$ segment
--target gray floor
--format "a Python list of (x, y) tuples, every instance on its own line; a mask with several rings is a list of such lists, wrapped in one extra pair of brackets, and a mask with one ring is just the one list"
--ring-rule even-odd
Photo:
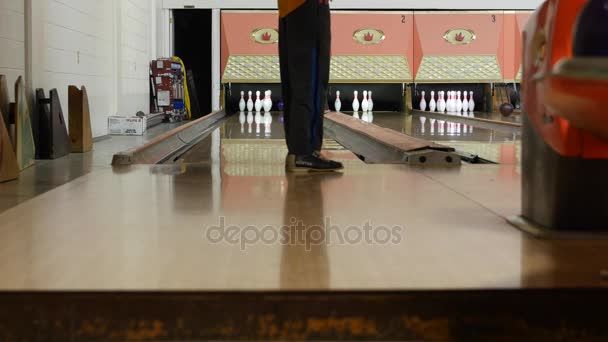
[(171, 124), (161, 124), (152, 128), (143, 136), (112, 136), (95, 143), (93, 152), (82, 154), (74, 154), (55, 160), (38, 160), (34, 166), (23, 171), (18, 180), (0, 184), (0, 212), (3, 212), (17, 205), (58, 187), (68, 183), (93, 171), (111, 167), (112, 158), (115, 152), (126, 150), (143, 144), (161, 134), (179, 126), (180, 122)]

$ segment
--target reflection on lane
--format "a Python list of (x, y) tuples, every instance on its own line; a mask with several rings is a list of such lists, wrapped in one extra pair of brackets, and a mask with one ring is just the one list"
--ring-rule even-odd
[[(519, 164), (521, 155), (521, 140), (518, 134), (502, 132), (450, 121), (448, 117), (444, 120), (439, 120), (416, 114), (409, 116), (403, 113), (387, 112), (380, 112), (366, 113), (360, 112), (358, 113), (344, 113), (344, 115), (350, 115), (365, 122), (371, 123), (416, 137), (453, 147), (459, 151), (475, 155), (490, 161), (503, 164)], [(241, 113), (232, 117), (225, 122), (223, 129), (223, 139), (244, 140), (258, 139), (265, 140), (280, 140), (285, 139), (282, 113), (276, 112), (272, 113)], [(476, 117), (493, 118), (492, 115), (475, 113)]]
[(224, 139), (284, 139), (285, 137), (282, 124), (283, 122), (283, 117), (282, 113), (251, 113), (242, 112), (227, 120), (224, 126)]

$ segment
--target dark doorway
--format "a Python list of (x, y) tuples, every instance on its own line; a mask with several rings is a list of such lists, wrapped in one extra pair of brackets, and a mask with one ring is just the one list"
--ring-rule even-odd
[[(212, 10), (196, 9), (173, 10), (174, 24), (174, 53), (183, 60), (187, 70), (191, 70), (195, 81), (195, 91), (190, 89), (191, 93), (196, 93), (200, 109), (197, 113), (194, 109), (192, 115), (194, 119), (199, 118), (211, 112), (212, 108), (211, 98), (212, 92), (212, 43), (211, 39), (212, 35)], [(193, 94), (191, 94), (191, 103), (195, 102), (192, 98)]]

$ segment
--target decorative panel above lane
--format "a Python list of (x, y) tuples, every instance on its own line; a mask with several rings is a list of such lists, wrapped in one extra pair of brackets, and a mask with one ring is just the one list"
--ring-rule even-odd
[[(354, 55), (352, 56), (332, 56), (330, 79), (330, 83), (405, 83), (413, 81), (407, 59), (403, 56), (368, 56)], [(280, 83), (280, 68), (278, 56), (270, 55), (261, 56), (251, 55), (230, 56), (223, 76), (222, 83)]]
[(414, 13), (414, 61), (413, 65), (415, 82), (424, 83), (440, 83), (444, 82), (465, 83), (478, 83), (501, 82), (504, 78), (504, 12), (500, 11), (477, 11), (473, 12), (451, 11), (423, 11)]
[(335, 83), (406, 83), (411, 82), (412, 78), (408, 61), (404, 56), (366, 56), (357, 55), (353, 56), (336, 56), (332, 58), (331, 67), (330, 82)]
[(502, 82), (502, 77), (501, 70), (496, 55), (469, 55), (451, 56), (448, 55), (444, 56), (424, 56), (421, 63), (415, 82), (437, 83), (464, 82), (474, 83), (495, 82)]

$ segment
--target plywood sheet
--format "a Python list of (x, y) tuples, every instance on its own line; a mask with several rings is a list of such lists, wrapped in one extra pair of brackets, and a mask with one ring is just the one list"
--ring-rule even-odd
[(75, 153), (83, 153), (91, 151), (93, 147), (92, 131), (91, 127), (90, 112), (87, 92), (84, 86), (80, 89), (75, 86), (69, 86), (68, 92), (69, 110), (69, 128), (71, 143), (71, 151)]
[(30, 118), (30, 114), (25, 93), (24, 83), (22, 77), (19, 77), (15, 84), (15, 135), (16, 153), (19, 169), (23, 170), (31, 166), (35, 163), (35, 146), (34, 137), (32, 131), (32, 123)]

